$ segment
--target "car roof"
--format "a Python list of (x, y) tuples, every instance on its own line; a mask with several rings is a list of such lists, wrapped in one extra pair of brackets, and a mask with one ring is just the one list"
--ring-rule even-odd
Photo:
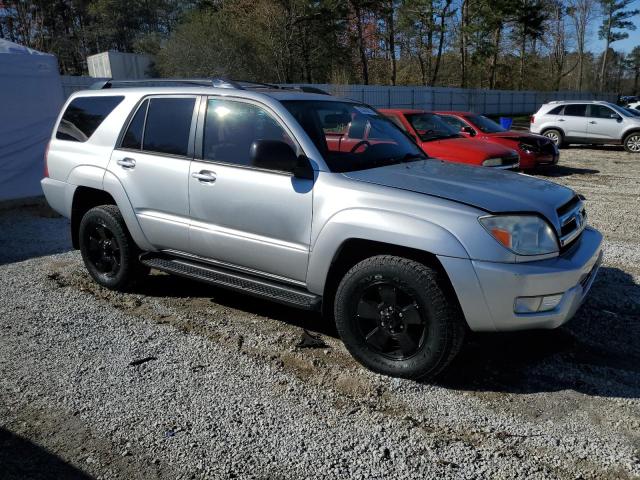
[(73, 93), (72, 97), (103, 96), (123, 95), (128, 96), (167, 95), (216, 95), (257, 100), (262, 100), (266, 97), (280, 101), (291, 100), (314, 100), (359, 103), (353, 100), (317, 93), (311, 93), (295, 90), (273, 88), (247, 89), (220, 87), (213, 87), (198, 85), (186, 85), (184, 86), (153, 86), (121, 87), (81, 90)]
[(439, 110), (434, 112), (434, 113), (439, 114), (453, 115), (460, 116), (464, 116), (477, 115), (473, 112), (467, 111), (452, 111), (454, 110), (448, 111), (443, 110)]
[(611, 104), (613, 103), (608, 101), (602, 100), (581, 100), (577, 99), (575, 100), (556, 100), (547, 102), (543, 105), (554, 105), (575, 104)]

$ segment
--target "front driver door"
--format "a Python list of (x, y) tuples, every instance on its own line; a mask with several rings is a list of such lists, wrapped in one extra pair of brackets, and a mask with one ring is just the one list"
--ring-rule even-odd
[(590, 104), (588, 114), (588, 134), (590, 138), (606, 142), (611, 141), (620, 140), (622, 127), (622, 117), (612, 109), (604, 105), (594, 104)]
[(305, 282), (310, 242), (312, 211), (312, 180), (296, 178), (289, 172), (255, 168), (250, 165), (250, 149), (253, 142), (260, 139), (285, 141), (300, 153), (300, 149), (284, 125), (266, 107), (250, 101), (210, 97), (206, 103), (206, 110), (199, 124), (203, 126), (200, 158), (191, 162), (189, 188), (191, 225), (190, 230), (190, 252), (235, 267), (299, 282)]

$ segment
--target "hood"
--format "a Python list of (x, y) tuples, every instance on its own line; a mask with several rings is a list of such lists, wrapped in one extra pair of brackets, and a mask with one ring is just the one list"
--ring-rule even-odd
[(479, 155), (484, 158), (509, 156), (517, 152), (504, 146), (486, 141), (461, 137), (459, 138), (452, 138), (422, 142), (426, 151), (430, 148), (438, 147), (446, 152), (455, 153), (455, 157), (466, 154)]
[(571, 189), (555, 183), (535, 178), (527, 175), (481, 167), (476, 167), (431, 159), (345, 173), (344, 175), (351, 179), (434, 196), (463, 203), (492, 213), (515, 212), (534, 212), (541, 213), (558, 229), (557, 208), (571, 200), (575, 194)]

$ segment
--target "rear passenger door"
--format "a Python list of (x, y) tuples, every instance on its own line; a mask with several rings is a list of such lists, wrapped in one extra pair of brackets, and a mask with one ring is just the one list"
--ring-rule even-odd
[(199, 123), (197, 158), (192, 162), (189, 186), (191, 224), (189, 252), (229, 266), (297, 282), (305, 282), (309, 250), (312, 214), (312, 180), (294, 177), (292, 173), (269, 168), (257, 168), (250, 164), (250, 149), (255, 140), (276, 140), (286, 142), (300, 154), (301, 151), (290, 132), (275, 114), (260, 104), (245, 100), (211, 97), (205, 100)]
[(605, 105), (591, 104), (588, 110), (588, 133), (589, 137), (596, 140), (608, 142), (613, 141), (621, 140), (622, 121), (622, 117), (612, 109)]
[(587, 135), (587, 119), (586, 115), (587, 111), (587, 104), (569, 104), (564, 107), (563, 113), (558, 117), (558, 126), (563, 130), (565, 138), (585, 138)]
[(152, 245), (159, 249), (187, 250), (188, 246), (188, 228), (189, 220), (188, 185), (190, 161), (192, 157), (195, 134), (195, 114), (196, 96), (184, 95), (169, 96), (151, 96), (144, 99), (137, 108), (111, 157), (109, 170), (116, 175), (126, 191), (144, 234)]

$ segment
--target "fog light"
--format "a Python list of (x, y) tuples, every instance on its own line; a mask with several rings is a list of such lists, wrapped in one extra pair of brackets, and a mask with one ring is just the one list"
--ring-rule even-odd
[(518, 297), (515, 302), (514, 309), (514, 313), (532, 313), (550, 311), (557, 307), (561, 300), (562, 300), (563, 294), (553, 294), (553, 295), (530, 297)]

